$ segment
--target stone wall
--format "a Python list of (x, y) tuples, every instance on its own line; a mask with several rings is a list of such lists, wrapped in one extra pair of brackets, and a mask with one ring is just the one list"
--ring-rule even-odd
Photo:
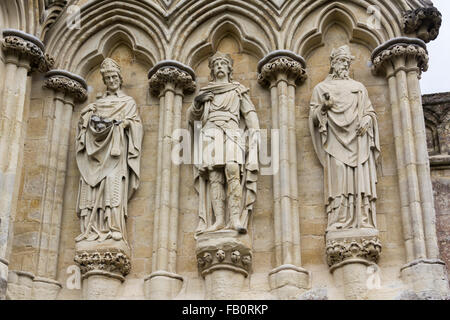
[(450, 192), (450, 142), (449, 138), (450, 122), (450, 93), (438, 93), (423, 96), (423, 102), (425, 121), (427, 128), (427, 138), (430, 157), (431, 173), (434, 192), (439, 245), (442, 259), (447, 263), (447, 270), (449, 270), (450, 262), (450, 204), (449, 196)]

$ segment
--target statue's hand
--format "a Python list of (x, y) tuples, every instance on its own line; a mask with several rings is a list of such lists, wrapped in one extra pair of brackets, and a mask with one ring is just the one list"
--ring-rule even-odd
[(200, 105), (206, 102), (211, 101), (213, 100), (214, 96), (215, 95), (211, 92), (205, 92), (205, 93), (198, 95), (195, 99), (195, 103), (196, 105)]
[(121, 123), (124, 129), (126, 129), (130, 127), (131, 123), (129, 120), (123, 120), (123, 122)]
[(326, 113), (333, 108), (334, 104), (335, 106), (334, 100), (330, 95), (329, 93), (325, 93), (324, 95), (325, 101), (322, 105), (321, 112), (325, 114)]
[(360, 123), (357, 129), (357, 135), (359, 136), (363, 136), (369, 129), (371, 125), (371, 118), (366, 116), (365, 118), (364, 116)]

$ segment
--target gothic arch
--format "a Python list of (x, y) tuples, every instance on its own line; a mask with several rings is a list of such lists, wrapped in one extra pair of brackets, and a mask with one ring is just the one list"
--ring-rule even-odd
[[(347, 34), (351, 42), (362, 44), (370, 50), (374, 49), (379, 45), (384, 42), (383, 35), (375, 29), (372, 29), (366, 24), (359, 22), (355, 13), (345, 6), (339, 3), (332, 3), (322, 9), (317, 19), (314, 27), (311, 31), (296, 37), (290, 45), (292, 51), (296, 52), (305, 57), (317, 48), (324, 45), (323, 37), (331, 26), (336, 24), (343, 28)], [(299, 27), (296, 33), (300, 33), (301, 27)]]
[[(82, 58), (88, 58), (89, 63), (83, 63), (86, 65), (98, 60), (101, 55), (105, 55), (109, 47), (114, 45), (114, 41), (121, 41), (129, 45), (138, 58), (143, 60), (145, 64), (153, 65), (165, 56), (167, 34), (153, 5), (149, 3), (135, 0), (125, 2), (100, 0), (91, 2), (81, 7), (81, 27), (71, 29), (66, 25), (64, 17), (58, 21), (51, 31), (47, 33), (46, 40), (48, 39), (47, 50), (55, 59), (55, 68), (64, 69), (82, 75), (86, 68), (83, 64)], [(88, 53), (81, 57), (79, 53), (83, 51)], [(72, 46), (64, 45), (71, 42)]]
[(186, 51), (180, 60), (185, 61), (187, 65), (189, 65), (195, 69), (200, 62), (210, 55), (217, 51), (217, 47), (222, 39), (228, 36), (232, 37), (238, 43), (240, 52), (249, 54), (259, 59), (260, 59), (270, 50), (256, 39), (244, 33), (242, 29), (234, 18), (226, 15), (212, 24), (207, 33), (209, 36), (192, 47), (190, 51)]
[[(265, 54), (277, 48), (277, 42), (279, 38), (271, 27), (267, 17), (256, 7), (251, 4), (246, 4), (244, 9), (241, 2), (240, 6), (230, 4), (215, 6), (212, 4), (204, 5), (205, 8), (190, 15), (183, 14), (178, 17), (176, 27), (173, 31), (173, 40), (170, 47), (175, 49), (171, 55), (174, 59), (189, 65), (188, 61), (196, 60), (184, 53), (197, 54), (210, 43), (212, 39), (210, 35), (214, 34), (219, 37), (221, 32), (228, 31), (241, 39), (243, 48), (255, 55)], [(254, 37), (252, 30), (263, 36), (259, 38)]]

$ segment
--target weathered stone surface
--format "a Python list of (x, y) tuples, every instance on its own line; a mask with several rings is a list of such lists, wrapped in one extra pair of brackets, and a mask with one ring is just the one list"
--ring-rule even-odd
[[(378, 0), (381, 19), (367, 11), (364, 1), (260, 0), (235, 1), (221, 0), (108, 1), (74, 0), (69, 3), (83, 8), (79, 17), (65, 1), (36, 1), (44, 5), (30, 6), (25, 10), (14, 1), (0, 1), (0, 28), (22, 30), (3, 37), (0, 57), (0, 259), (10, 262), (1, 266), (0, 279), (10, 277), (6, 294), (12, 299), (231, 299), (393, 299), (409, 288), (420, 299), (443, 297), (447, 277), (443, 263), (409, 265), (418, 257), (448, 260), (447, 181), (449, 174), (448, 119), (444, 95), (430, 98), (432, 107), (423, 109), (426, 124), (424, 128), (418, 76), (434, 61), (427, 53), (424, 42), (436, 37), (439, 26), (439, 15), (428, 0)], [(207, 59), (217, 52), (229, 54), (234, 61), (233, 80), (245, 86), (257, 113), (262, 136), (269, 137), (260, 147), (260, 171), (253, 210), (246, 226), (248, 239), (245, 246), (251, 250), (251, 269), (238, 264), (239, 272), (223, 269), (202, 276), (198, 266), (197, 243), (194, 237), (199, 224), (198, 201), (192, 178), (192, 164), (172, 163), (172, 147), (186, 139), (175, 136), (174, 129), (187, 130), (187, 110), (195, 100), (194, 88), (207, 88), (211, 75)], [(381, 255), (377, 249), (367, 260), (368, 249), (341, 251), (364, 259), (336, 259), (345, 265), (331, 272), (326, 258), (328, 217), (324, 209), (326, 175), (315, 153), (308, 122), (312, 91), (330, 72), (329, 58), (331, 50), (348, 44), (355, 59), (348, 76), (364, 84), (377, 115), (382, 153), (377, 164), (377, 237), (384, 247)], [(140, 186), (128, 203), (128, 214), (125, 226), (129, 248), (125, 253), (131, 268), (127, 274), (102, 270), (105, 260), (92, 256), (92, 271), (79, 288), (70, 288), (67, 281), (75, 267), (74, 257), (82, 251), (99, 248), (82, 248), (74, 240), (81, 232), (76, 211), (80, 177), (76, 159), (77, 126), (83, 109), (105, 91), (100, 64), (108, 56), (122, 67), (123, 93), (134, 98), (141, 117), (144, 136), (142, 142)], [(233, 251), (216, 243), (211, 252), (213, 265), (236, 266), (231, 259)], [(381, 286), (365, 292), (363, 285), (375, 259), (379, 267)], [(436, 209), (436, 228), (428, 166), (429, 151)], [(407, 30), (401, 18), (409, 9), (411, 15)], [(273, 164), (278, 175), (266, 174)], [(280, 147), (272, 149), (278, 132)]]

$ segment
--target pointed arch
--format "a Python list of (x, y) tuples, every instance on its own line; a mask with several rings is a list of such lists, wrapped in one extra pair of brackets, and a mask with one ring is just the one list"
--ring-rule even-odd
[(291, 50), (305, 57), (309, 55), (315, 49), (324, 45), (324, 41), (323, 37), (330, 27), (337, 24), (343, 28), (347, 34), (351, 42), (362, 44), (370, 50), (374, 49), (380, 44), (384, 42), (384, 35), (376, 29), (369, 26), (365, 23), (359, 22), (356, 12), (352, 11), (348, 6), (337, 2), (334, 2), (322, 8), (315, 21), (314, 27), (308, 32), (302, 34), (303, 31), (301, 27), (298, 28), (290, 46)]

